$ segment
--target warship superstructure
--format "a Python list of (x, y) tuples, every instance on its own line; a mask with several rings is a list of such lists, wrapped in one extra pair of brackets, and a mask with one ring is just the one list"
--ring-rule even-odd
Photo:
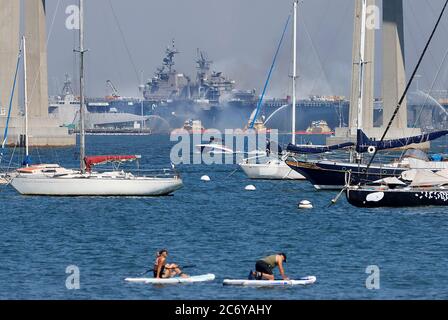
[[(108, 126), (135, 126), (144, 117), (146, 121), (141, 122), (154, 132), (169, 132), (174, 129), (182, 128), (187, 121), (200, 121), (204, 129), (235, 129), (244, 128), (257, 105), (259, 97), (255, 89), (245, 90), (237, 89), (237, 83), (222, 72), (213, 70), (213, 63), (204, 51), (197, 49), (196, 74), (194, 78), (176, 70), (175, 58), (180, 52), (173, 43), (166, 48), (161, 66), (156, 69), (153, 77), (139, 86), (140, 97), (122, 97), (113, 83), (109, 79), (105, 83), (113, 90), (107, 97), (87, 99), (87, 108), (90, 113), (103, 115), (98, 120)], [(337, 127), (348, 126), (350, 103), (344, 96), (324, 96), (315, 95), (297, 100), (296, 131), (306, 131), (315, 121), (326, 122), (332, 131)], [(440, 94), (434, 99), (420, 91), (420, 98), (408, 104), (408, 123), (412, 126), (416, 125), (426, 129), (437, 129), (446, 125), (448, 121), (448, 94)], [(288, 133), (290, 129), (291, 108), (285, 106), (292, 104), (289, 97), (264, 99), (259, 119), (270, 119), (263, 125), (268, 129), (278, 129), (280, 133)], [(50, 105), (50, 114), (54, 115), (57, 106), (77, 104), (73, 91), (66, 81), (60, 97)], [(373, 106), (373, 116), (374, 126), (381, 126), (383, 119), (382, 99), (375, 99)], [(130, 121), (118, 122), (123, 115), (127, 115), (124, 119)], [(74, 120), (72, 113), (66, 120)], [(107, 121), (107, 114), (115, 114)], [(141, 118), (131, 118), (130, 115)]]

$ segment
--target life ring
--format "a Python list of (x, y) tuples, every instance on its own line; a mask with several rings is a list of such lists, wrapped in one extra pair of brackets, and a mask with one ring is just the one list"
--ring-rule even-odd
[(367, 150), (369, 154), (374, 154), (376, 150), (377, 149), (373, 146), (369, 146)]

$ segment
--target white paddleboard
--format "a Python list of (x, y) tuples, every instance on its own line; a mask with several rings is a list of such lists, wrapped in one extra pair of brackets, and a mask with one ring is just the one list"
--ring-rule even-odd
[(155, 284), (169, 284), (190, 283), (201, 282), (212, 281), (216, 278), (214, 274), (205, 274), (203, 275), (193, 276), (186, 278), (179, 277), (169, 278), (126, 278), (125, 281), (134, 283)]
[(274, 281), (268, 280), (231, 280), (227, 279), (223, 281), (223, 285), (239, 286), (260, 287), (267, 287), (286, 286), (309, 285), (315, 283), (317, 279), (315, 276), (309, 276), (294, 280), (272, 280)]

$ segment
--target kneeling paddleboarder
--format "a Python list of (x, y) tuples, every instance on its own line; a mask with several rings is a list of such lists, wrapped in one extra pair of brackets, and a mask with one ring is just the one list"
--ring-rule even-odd
[(273, 272), (274, 268), (278, 267), (281, 276), (283, 280), (290, 280), (286, 275), (283, 267), (283, 263), (286, 263), (286, 254), (284, 252), (268, 256), (257, 261), (255, 267), (255, 272), (251, 270), (248, 279), (251, 280), (275, 280)]
[(158, 251), (156, 255), (156, 259), (154, 265), (154, 278), (169, 278), (173, 277), (178, 276), (185, 278), (189, 277), (188, 275), (183, 273), (177, 264), (167, 264), (166, 261), (168, 254), (168, 253), (167, 249), (163, 249), (159, 251)]

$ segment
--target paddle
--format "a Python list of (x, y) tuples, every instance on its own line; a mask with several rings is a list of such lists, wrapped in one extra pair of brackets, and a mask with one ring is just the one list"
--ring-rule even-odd
[[(184, 266), (179, 266), (178, 268), (182, 270), (183, 269), (189, 268), (193, 268), (197, 266), (195, 265), (186, 265)], [(153, 268), (151, 269), (150, 269), (140, 274), (140, 275), (144, 275), (150, 272), (156, 270)]]

